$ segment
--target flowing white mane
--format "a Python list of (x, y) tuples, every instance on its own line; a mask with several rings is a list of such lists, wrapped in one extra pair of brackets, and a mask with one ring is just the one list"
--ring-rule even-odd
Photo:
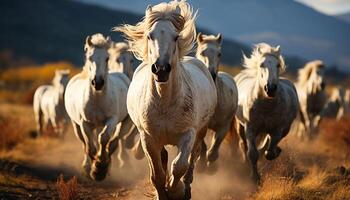
[(301, 86), (305, 85), (308, 81), (311, 74), (315, 72), (319, 69), (323, 69), (324, 67), (324, 65), (322, 61), (320, 60), (316, 60), (307, 63), (304, 68), (299, 69), (298, 74), (299, 72), (298, 80), (298, 84)]
[[(193, 49), (195, 43), (196, 37), (196, 33), (195, 22), (196, 14), (193, 14), (193, 10), (189, 4), (184, 0), (179, 1), (171, 1), (168, 3), (161, 3), (153, 7), (146, 15), (143, 20), (135, 25), (127, 25), (127, 24), (114, 28), (113, 30), (122, 32), (130, 44), (131, 50), (134, 54), (137, 59), (142, 60), (147, 60), (148, 56), (147, 47), (147, 34), (149, 30), (155, 22), (162, 20), (169, 20), (174, 26), (179, 34), (178, 46), (179, 52), (179, 58), (189, 54)], [(181, 11), (180, 14), (176, 12), (179, 7)]]
[(245, 68), (255, 70), (259, 68), (262, 62), (263, 64), (266, 55), (271, 56), (272, 56), (279, 60), (280, 66), (280, 73), (284, 72), (286, 68), (286, 66), (283, 58), (280, 52), (280, 48), (279, 46), (275, 47), (272, 47), (268, 44), (264, 43), (260, 43), (256, 45), (255, 46), (251, 55), (250, 58), (249, 58), (244, 55), (243, 54), (244, 59), (244, 63), (243, 65)]

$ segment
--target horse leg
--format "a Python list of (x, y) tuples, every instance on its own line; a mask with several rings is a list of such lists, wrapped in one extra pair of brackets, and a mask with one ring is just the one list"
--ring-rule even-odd
[(82, 165), (82, 166), (84, 170), (85, 175), (89, 175), (91, 168), (91, 160), (89, 156), (88, 156), (86, 144), (85, 140), (82, 134), (81, 129), (79, 125), (73, 121), (72, 120), (73, 130), (77, 138), (83, 143), (83, 147), (85, 151), (84, 158)]
[(196, 137), (196, 133), (195, 129), (191, 128), (191, 129), (184, 133), (182, 137), (180, 139), (177, 145), (178, 149), (178, 153), (174, 160), (173, 161), (171, 167), (171, 175), (168, 184), (168, 195), (175, 199), (179, 199), (183, 197), (185, 195), (184, 186), (182, 182), (180, 182), (180, 180), (189, 168), (190, 165), (189, 160), (194, 144)]
[(125, 139), (125, 147), (128, 149), (132, 149), (134, 145), (135, 141), (135, 137), (137, 136), (138, 132), (138, 131), (135, 125), (132, 125), (132, 126), (131, 130), (129, 134), (125, 136), (124, 141)]
[(187, 200), (191, 199), (191, 185), (193, 181), (193, 173), (196, 161), (197, 160), (199, 155), (201, 152), (201, 141), (203, 141), (205, 136), (207, 132), (207, 127), (204, 127), (203, 129), (198, 132), (197, 137), (192, 150), (190, 157), (190, 161), (188, 169), (185, 174), (183, 178), (183, 181), (185, 185), (185, 194), (183, 199)]
[(256, 138), (256, 134), (248, 125), (245, 129), (247, 144), (247, 155), (249, 163), (251, 170), (251, 175), (250, 175), (253, 181), (258, 184), (260, 180), (260, 175), (259, 177), (257, 166), (257, 162), (259, 157), (259, 153), (256, 147), (256, 141), (255, 143)]
[(203, 172), (206, 168), (206, 164), (207, 160), (206, 161), (207, 146), (204, 140), (204, 138), (200, 143), (199, 149), (200, 147), (200, 153), (199, 158), (196, 169), (199, 173)]
[(35, 107), (34, 111), (36, 124), (37, 126), (37, 136), (41, 136), (43, 132), (43, 112), (41, 110), (40, 106), (37, 106), (38, 108)]
[(166, 200), (168, 199), (165, 188), (166, 179), (166, 175), (163, 168), (161, 152), (164, 147), (158, 142), (155, 141), (145, 133), (139, 130), (140, 132), (142, 147), (145, 153), (146, 157), (148, 161), (150, 172), (150, 179), (152, 183), (156, 190), (156, 199), (159, 200)]
[(280, 154), (282, 150), (281, 149), (278, 145), (278, 144), (282, 138), (283, 138), (288, 134), (289, 130), (290, 129), (285, 129), (287, 130), (273, 132), (272, 134), (269, 134), (271, 139), (268, 149), (266, 150), (264, 154), (266, 159), (269, 160), (273, 160), (277, 158)]
[(125, 148), (126, 144), (125, 136), (129, 133), (131, 128), (132, 128), (133, 124), (129, 116), (128, 116), (122, 121), (121, 125), (120, 130), (118, 134), (119, 138), (121, 138), (119, 141), (118, 157), (119, 165), (120, 169), (122, 167), (128, 166), (128, 158), (129, 158)]
[(90, 171), (90, 176), (95, 180), (100, 181), (104, 179), (105, 179), (111, 159), (109, 153), (107, 153), (107, 145), (110, 141), (111, 138), (115, 132), (117, 123), (117, 119), (114, 117), (110, 117), (105, 123), (105, 125), (102, 130), (98, 135), (98, 151), (94, 159), (93, 158), (91, 173)]
[(137, 160), (141, 160), (145, 155), (143, 151), (141, 143), (141, 139), (138, 139), (136, 143), (132, 149), (133, 154), (134, 156)]
[(226, 123), (225, 126), (223, 126), (217, 129), (217, 130), (214, 134), (211, 146), (208, 151), (207, 154), (208, 161), (208, 165), (211, 169), (212, 171), (216, 171), (216, 166), (214, 166), (214, 162), (218, 159), (219, 155), (219, 149), (222, 142), (228, 132), (230, 127), (230, 123)]
[(245, 134), (244, 126), (240, 124), (237, 121), (238, 125), (237, 123), (238, 128), (236, 129), (238, 129), (237, 133), (238, 131), (239, 143), (239, 147), (241, 151), (242, 159), (242, 160), (244, 163), (247, 162), (247, 150), (248, 150), (246, 137)]

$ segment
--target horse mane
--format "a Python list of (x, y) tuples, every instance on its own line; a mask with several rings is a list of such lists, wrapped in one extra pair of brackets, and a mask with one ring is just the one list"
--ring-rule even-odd
[(115, 42), (117, 43), (112, 43), (109, 49), (108, 50), (109, 54), (112, 55), (116, 55), (116, 56), (122, 53), (127, 52), (131, 49), (130, 48), (128, 44), (124, 42)]
[[(193, 51), (194, 46), (196, 39), (196, 31), (195, 24), (196, 14), (197, 13), (193, 14), (193, 10), (191, 6), (184, 0), (179, 1), (175, 0), (168, 3), (161, 3), (157, 5), (152, 7), (151, 11), (147, 11), (145, 16), (142, 21), (135, 25), (131, 25), (125, 24), (121, 26), (113, 28), (114, 31), (119, 31), (123, 33), (125, 38), (129, 41), (130, 47), (136, 58), (143, 61), (148, 59), (147, 51), (148, 47), (147, 35), (148, 31), (157, 21), (164, 20), (169, 20), (174, 26), (179, 34), (178, 45), (179, 54), (179, 58), (181, 58)], [(176, 11), (179, 7), (181, 11), (179, 15)]]
[(303, 68), (299, 69), (298, 74), (298, 84), (302, 86), (306, 84), (308, 82), (309, 78), (313, 72), (318, 70), (319, 69), (323, 69), (324, 67), (324, 65), (322, 61), (320, 60), (313, 60), (315, 61), (308, 62)]
[(244, 57), (243, 66), (248, 69), (247, 70), (252, 72), (256, 71), (264, 61), (264, 57), (268, 55), (274, 57), (279, 60), (280, 66), (280, 70), (279, 68), (280, 73), (284, 72), (286, 68), (285, 62), (283, 57), (280, 52), (279, 46), (277, 47), (273, 47), (268, 44), (264, 43), (260, 43), (255, 45), (252, 53), (249, 59), (244, 53), (243, 56)]

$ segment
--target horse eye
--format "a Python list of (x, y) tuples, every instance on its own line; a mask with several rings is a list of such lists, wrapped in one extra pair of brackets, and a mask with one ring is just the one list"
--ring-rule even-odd
[(204, 52), (203, 50), (200, 54), (201, 56), (205, 56), (204, 53)]
[(118, 62), (119, 64), (120, 60), (119, 58), (115, 60), (117, 61), (115, 62)]
[(264, 63), (263, 62), (260, 66), (262, 69), (264, 67)]
[(179, 35), (176, 35), (174, 39), (175, 41), (175, 42), (179, 39)]
[(106, 59), (106, 62), (110, 61), (109, 60), (108, 56)]
[(279, 64), (278, 63), (277, 68), (281, 68), (281, 65)]
[(218, 57), (221, 57), (221, 53), (218, 53)]

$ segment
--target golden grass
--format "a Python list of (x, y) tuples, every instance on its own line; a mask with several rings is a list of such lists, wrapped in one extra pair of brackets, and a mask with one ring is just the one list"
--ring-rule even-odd
[(63, 62), (46, 63), (48, 64), (40, 65), (22, 66), (8, 69), (0, 73), (0, 102), (23, 103), (28, 104), (32, 104), (33, 95), (37, 87), (44, 84), (50, 84), (54, 76), (56, 69), (68, 69), (71, 71), (70, 76), (72, 76), (80, 72), (80, 69), (76, 68), (71, 64), (67, 62)]

